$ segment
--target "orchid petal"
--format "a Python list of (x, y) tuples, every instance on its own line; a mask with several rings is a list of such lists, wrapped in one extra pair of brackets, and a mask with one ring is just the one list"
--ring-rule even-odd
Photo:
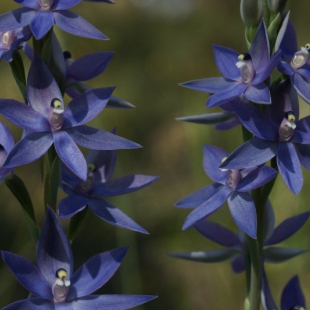
[(231, 261), (231, 266), (234, 272), (238, 274), (243, 272), (245, 269), (245, 261), (244, 256), (238, 256)]
[(297, 126), (294, 132), (294, 134), (291, 140), (292, 142), (297, 143), (306, 144), (310, 144), (310, 134), (309, 136), (310, 130), (310, 116), (308, 116), (298, 121)]
[(290, 77), (291, 81), (298, 93), (306, 102), (310, 104), (310, 85), (307, 80), (307, 79), (301, 76), (300, 74), (296, 73), (294, 75)]
[(57, 0), (59, 1), (55, 1), (52, 7), (53, 10), (65, 10), (71, 8), (81, 2), (83, 0)]
[(39, 40), (43, 38), (52, 27), (54, 23), (54, 18), (52, 12), (48, 11), (38, 11), (34, 18), (33, 19), (30, 24), (30, 27), (34, 36), (36, 40)]
[(37, 298), (35, 299), (30, 299), (18, 301), (11, 304), (1, 309), (4, 310), (23, 310), (27, 309), (36, 310), (41, 310), (44, 306), (44, 310), (53, 310), (55, 309), (55, 305), (54, 302), (46, 300), (46, 299)]
[(295, 144), (295, 149), (297, 152), (298, 157), (301, 164), (304, 167), (308, 170), (310, 170), (310, 145), (307, 145)]
[(234, 82), (222, 77), (215, 77), (213, 78), (207, 78), (195, 80), (187, 82), (180, 84), (181, 86), (198, 91), (210, 93), (216, 93), (225, 91), (231, 87)]
[(19, 8), (9, 12), (0, 15), (0, 26), (1, 32), (5, 32), (13, 29), (17, 29), (25, 26), (29, 24), (35, 16), (37, 12), (36, 10), (22, 7), (24, 8)]
[(12, 134), (8, 128), (4, 123), (0, 123), (0, 145), (3, 146), (4, 149), (7, 153), (14, 147), (15, 143)]
[(271, 96), (269, 90), (269, 89), (266, 84), (262, 83), (258, 84), (249, 86), (245, 91), (244, 93), (244, 97), (248, 99), (250, 101), (261, 104), (270, 104), (271, 102)]
[(85, 208), (88, 201), (88, 199), (86, 196), (75, 193), (72, 193), (67, 197), (59, 201), (58, 208), (58, 213), (61, 218), (68, 218), (73, 216), (77, 213), (81, 211)]
[(296, 306), (303, 307), (305, 310), (306, 306), (305, 299), (303, 294), (301, 288), (299, 281), (298, 276), (293, 276), (290, 280), (286, 285), (283, 290), (281, 297), (281, 310), (289, 310), (295, 307)]

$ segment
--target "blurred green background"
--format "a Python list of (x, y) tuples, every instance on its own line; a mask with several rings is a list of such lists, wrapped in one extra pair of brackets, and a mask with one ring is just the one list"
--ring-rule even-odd
[[(218, 245), (205, 239), (193, 229), (181, 232), (182, 223), (190, 210), (174, 209), (175, 201), (212, 182), (202, 170), (202, 144), (213, 144), (232, 152), (241, 142), (240, 128), (221, 133), (210, 127), (175, 121), (176, 117), (206, 113), (205, 106), (208, 95), (181, 88), (178, 84), (189, 80), (220, 75), (215, 65), (212, 50), (213, 43), (229, 47), (240, 52), (246, 51), (243, 25), (239, 16), (239, 1), (219, 0), (118, 0), (116, 5), (83, 2), (73, 9), (109, 37), (111, 41), (99, 41), (79, 38), (55, 29), (64, 50), (70, 50), (74, 58), (96, 51), (115, 51), (116, 53), (106, 71), (88, 84), (94, 87), (117, 86), (114, 95), (124, 98), (135, 105), (137, 109), (127, 110), (107, 109), (89, 125), (107, 130), (116, 126), (118, 134), (143, 145), (143, 149), (119, 151), (117, 169), (114, 177), (132, 173), (159, 175), (160, 179), (148, 187), (137, 192), (110, 199), (112, 203), (131, 216), (151, 234), (145, 235), (112, 227), (89, 213), (72, 246), (74, 251), (76, 268), (93, 255), (119, 246), (129, 245), (129, 250), (120, 268), (112, 279), (98, 293), (147, 294), (158, 295), (158, 299), (136, 308), (141, 310), (242, 309), (245, 289), (245, 276), (232, 274), (229, 262), (216, 264), (205, 264), (179, 260), (169, 257), (167, 253), (219, 249)], [(0, 214), (0, 249), (20, 254), (35, 262), (35, 247), (29, 236), (19, 204), (3, 184), (0, 188), (1, 201)], [(266, 270), (275, 301), (279, 303), (281, 292), (284, 286), (293, 275), (298, 274), (309, 306), (310, 274), (309, 253), (280, 265), (267, 265)], [(292, 195), (279, 177), (270, 199), (275, 209), (277, 224), (290, 216), (309, 210), (310, 186), (309, 171), (304, 171), (304, 188), (299, 196)], [(16, 168), (16, 173), (24, 180), (34, 201), (39, 225), (44, 219), (43, 190), (40, 180), (39, 162)], [(0, 307), (27, 297), (27, 292), (17, 281), (6, 266), (0, 260)], [(299, 45), (303, 45), (309, 41), (308, 13), (310, 4), (306, 1), (294, 1), (294, 5), (288, 6), (291, 10), (291, 19), (297, 28)], [(1, 61), (0, 66), (1, 98), (21, 99), (7, 63)], [(301, 231), (281, 245), (310, 249), (310, 222)], [(209, 218), (237, 231), (226, 204)], [(1, 0), (0, 14), (19, 6), (10, 0)], [(0, 117), (13, 130), (16, 140), (20, 138), (21, 130)], [(301, 115), (309, 114), (309, 106), (302, 102)], [(62, 221), (67, 227), (68, 221)]]

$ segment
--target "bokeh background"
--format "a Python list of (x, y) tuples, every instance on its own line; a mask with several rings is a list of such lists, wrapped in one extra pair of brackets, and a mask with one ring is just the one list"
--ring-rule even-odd
[[(200, 235), (193, 229), (181, 231), (182, 224), (189, 211), (173, 208), (175, 201), (212, 182), (202, 170), (202, 144), (216, 145), (232, 152), (241, 142), (241, 132), (239, 127), (227, 132), (218, 132), (212, 127), (179, 122), (176, 117), (206, 113), (205, 106), (208, 95), (182, 88), (178, 84), (189, 80), (220, 75), (215, 65), (212, 50), (213, 43), (229, 47), (241, 52), (246, 51), (243, 25), (239, 16), (239, 1), (219, 0), (118, 0), (116, 5), (83, 2), (73, 9), (109, 37), (111, 41), (101, 41), (79, 38), (55, 29), (63, 49), (71, 51), (74, 58), (96, 51), (112, 51), (116, 52), (106, 71), (88, 84), (94, 87), (117, 86), (114, 95), (124, 98), (136, 106), (133, 110), (107, 109), (89, 125), (108, 130), (116, 126), (118, 134), (143, 145), (143, 149), (119, 151), (117, 169), (114, 177), (132, 173), (159, 175), (160, 179), (148, 187), (137, 192), (110, 199), (112, 203), (131, 216), (151, 234), (145, 235), (112, 227), (89, 213), (72, 245), (75, 257), (76, 268), (93, 255), (119, 246), (129, 245), (129, 250), (120, 268), (112, 279), (98, 293), (147, 294), (158, 295), (158, 299), (136, 308), (141, 310), (242, 309), (245, 289), (245, 276), (232, 274), (229, 262), (214, 264), (194, 263), (171, 258), (168, 252), (185, 252), (221, 248)], [(4, 184), (0, 186), (0, 249), (20, 254), (35, 262), (35, 247), (28, 233), (20, 206)], [(279, 265), (267, 265), (266, 270), (275, 300), (279, 303), (281, 292), (285, 284), (293, 275), (298, 274), (308, 303), (310, 305), (310, 264), (309, 253)], [(301, 194), (297, 197), (290, 192), (279, 177), (270, 198), (275, 208), (277, 225), (286, 218), (310, 209), (310, 172), (304, 171), (304, 186)], [(44, 220), (43, 190), (40, 178), (39, 162), (35, 163), (17, 168), (16, 172), (26, 183), (34, 203), (39, 225)], [(27, 297), (27, 292), (17, 281), (4, 264), (0, 260), (0, 307)], [(308, 13), (310, 4), (306, 1), (295, 1), (291, 7), (291, 19), (296, 26), (300, 47), (309, 41)], [(22, 99), (12, 77), (9, 65), (2, 60), (0, 64), (0, 98)], [(309, 222), (298, 233), (281, 245), (310, 249)], [(210, 218), (236, 231), (226, 204)], [(1, 14), (18, 7), (12, 0), (2, 0), (0, 10)], [(21, 131), (1, 117), (14, 133), (16, 140), (20, 137)], [(302, 115), (309, 115), (310, 107), (302, 101)], [(69, 221), (63, 221), (65, 228)], [(60, 191), (59, 198), (65, 196)]]

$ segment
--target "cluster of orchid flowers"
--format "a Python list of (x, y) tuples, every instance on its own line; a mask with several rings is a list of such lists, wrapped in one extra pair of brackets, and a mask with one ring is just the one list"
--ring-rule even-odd
[[(223, 77), (214, 77), (190, 81), (180, 85), (187, 88), (210, 94), (205, 107), (220, 107), (222, 112), (182, 117), (179, 120), (203, 124), (215, 124), (217, 130), (227, 130), (241, 124), (244, 138), (244, 143), (231, 153), (218, 147), (209, 145), (204, 145), (203, 166), (206, 175), (215, 182), (183, 198), (176, 203), (177, 208), (194, 208), (184, 221), (183, 230), (193, 226), (204, 236), (226, 248), (213, 251), (196, 251), (188, 253), (171, 253), (174, 257), (201, 262), (218, 262), (230, 260), (234, 272), (239, 273), (246, 270), (249, 280), (245, 305), (245, 309), (259, 309), (261, 302), (265, 310), (277, 309), (269, 287), (263, 263), (276, 263), (285, 261), (305, 252), (301, 249), (272, 247), (276, 244), (288, 238), (300, 229), (310, 216), (308, 212), (289, 218), (274, 229), (274, 216), (272, 207), (268, 197), (272, 189), (278, 171), (286, 185), (295, 195), (301, 191), (303, 184), (302, 166), (310, 171), (310, 115), (299, 120), (299, 106), (298, 95), (310, 105), (310, 43), (306, 44), (298, 49), (295, 29), (289, 18), (289, 13), (282, 14), (286, 1), (266, 1), (268, 5), (264, 6), (262, 1), (241, 0), (241, 15), (246, 26), (246, 35), (255, 29), (253, 36), (246, 36), (250, 52), (241, 54), (229, 48), (213, 45), (213, 51), (216, 64)], [(281, 309), (305, 309), (305, 300), (296, 275), (284, 289), (281, 301)], [(223, 205), (227, 201), (231, 215), (239, 230), (238, 235), (219, 224), (205, 220)], [(264, 9), (268, 17), (267, 22), (263, 19)], [(245, 17), (249, 14), (250, 24)], [(247, 264), (255, 267), (246, 268)], [(254, 24), (253, 14), (256, 18)]]
[[(23, 103), (13, 99), (0, 99), (0, 112), (7, 120), (23, 129), (22, 137), (16, 144), (10, 131), (4, 123), (0, 123), (0, 181), (6, 184), (18, 199), (26, 213), (27, 223), (32, 236), (37, 243), (37, 266), (19, 255), (2, 251), (2, 258), (22, 285), (30, 292), (30, 298), (14, 302), (2, 309), (130, 309), (157, 297), (145, 295), (91, 295), (111, 278), (120, 265), (128, 248), (119, 248), (95, 255), (73, 273), (73, 259), (70, 244), (78, 227), (70, 226), (70, 238), (68, 238), (56, 214), (61, 218), (71, 218), (78, 213), (84, 215), (87, 207), (100, 218), (111, 225), (143, 233), (148, 232), (105, 198), (120, 195), (141, 189), (155, 181), (158, 177), (136, 174), (112, 179), (116, 164), (117, 150), (139, 148), (139, 144), (118, 136), (115, 129), (110, 132), (84, 125), (101, 113), (105, 107), (132, 109), (132, 104), (111, 95), (115, 87), (93, 89), (83, 82), (100, 75), (106, 68), (113, 54), (109, 52), (90, 53), (74, 61), (70, 52), (63, 52), (53, 30), (54, 25), (71, 34), (87, 38), (106, 40), (107, 37), (81, 17), (68, 10), (83, 0), (14, 0), (23, 6), (0, 16), (0, 58), (10, 63), (14, 77), (25, 101)], [(41, 158), (45, 185), (45, 199), (46, 217), (41, 230), (37, 226), (30, 196), (23, 182), (14, 172), (15, 167), (30, 163)], [(18, 50), (22, 50), (31, 62), (26, 83), (23, 62)], [(59, 186), (68, 196), (57, 202), (57, 193)], [(85, 158), (77, 145), (91, 149)], [(66, 93), (73, 99), (66, 105), (63, 98)], [(98, 0), (95, 2), (114, 3), (110, 0)], [(32, 47), (26, 42), (32, 37), (33, 41)]]

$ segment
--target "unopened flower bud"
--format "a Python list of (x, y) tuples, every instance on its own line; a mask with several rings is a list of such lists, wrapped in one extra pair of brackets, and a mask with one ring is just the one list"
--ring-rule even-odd
[(264, 10), (263, 9), (263, 0), (241, 0), (240, 5), (240, 10), (241, 18), (245, 26), (255, 26), (259, 25), (260, 22), (263, 17)]
[(286, 5), (287, 1), (288, 0), (267, 0), (268, 7), (270, 11), (270, 12), (274, 13), (278, 13), (283, 11)]

